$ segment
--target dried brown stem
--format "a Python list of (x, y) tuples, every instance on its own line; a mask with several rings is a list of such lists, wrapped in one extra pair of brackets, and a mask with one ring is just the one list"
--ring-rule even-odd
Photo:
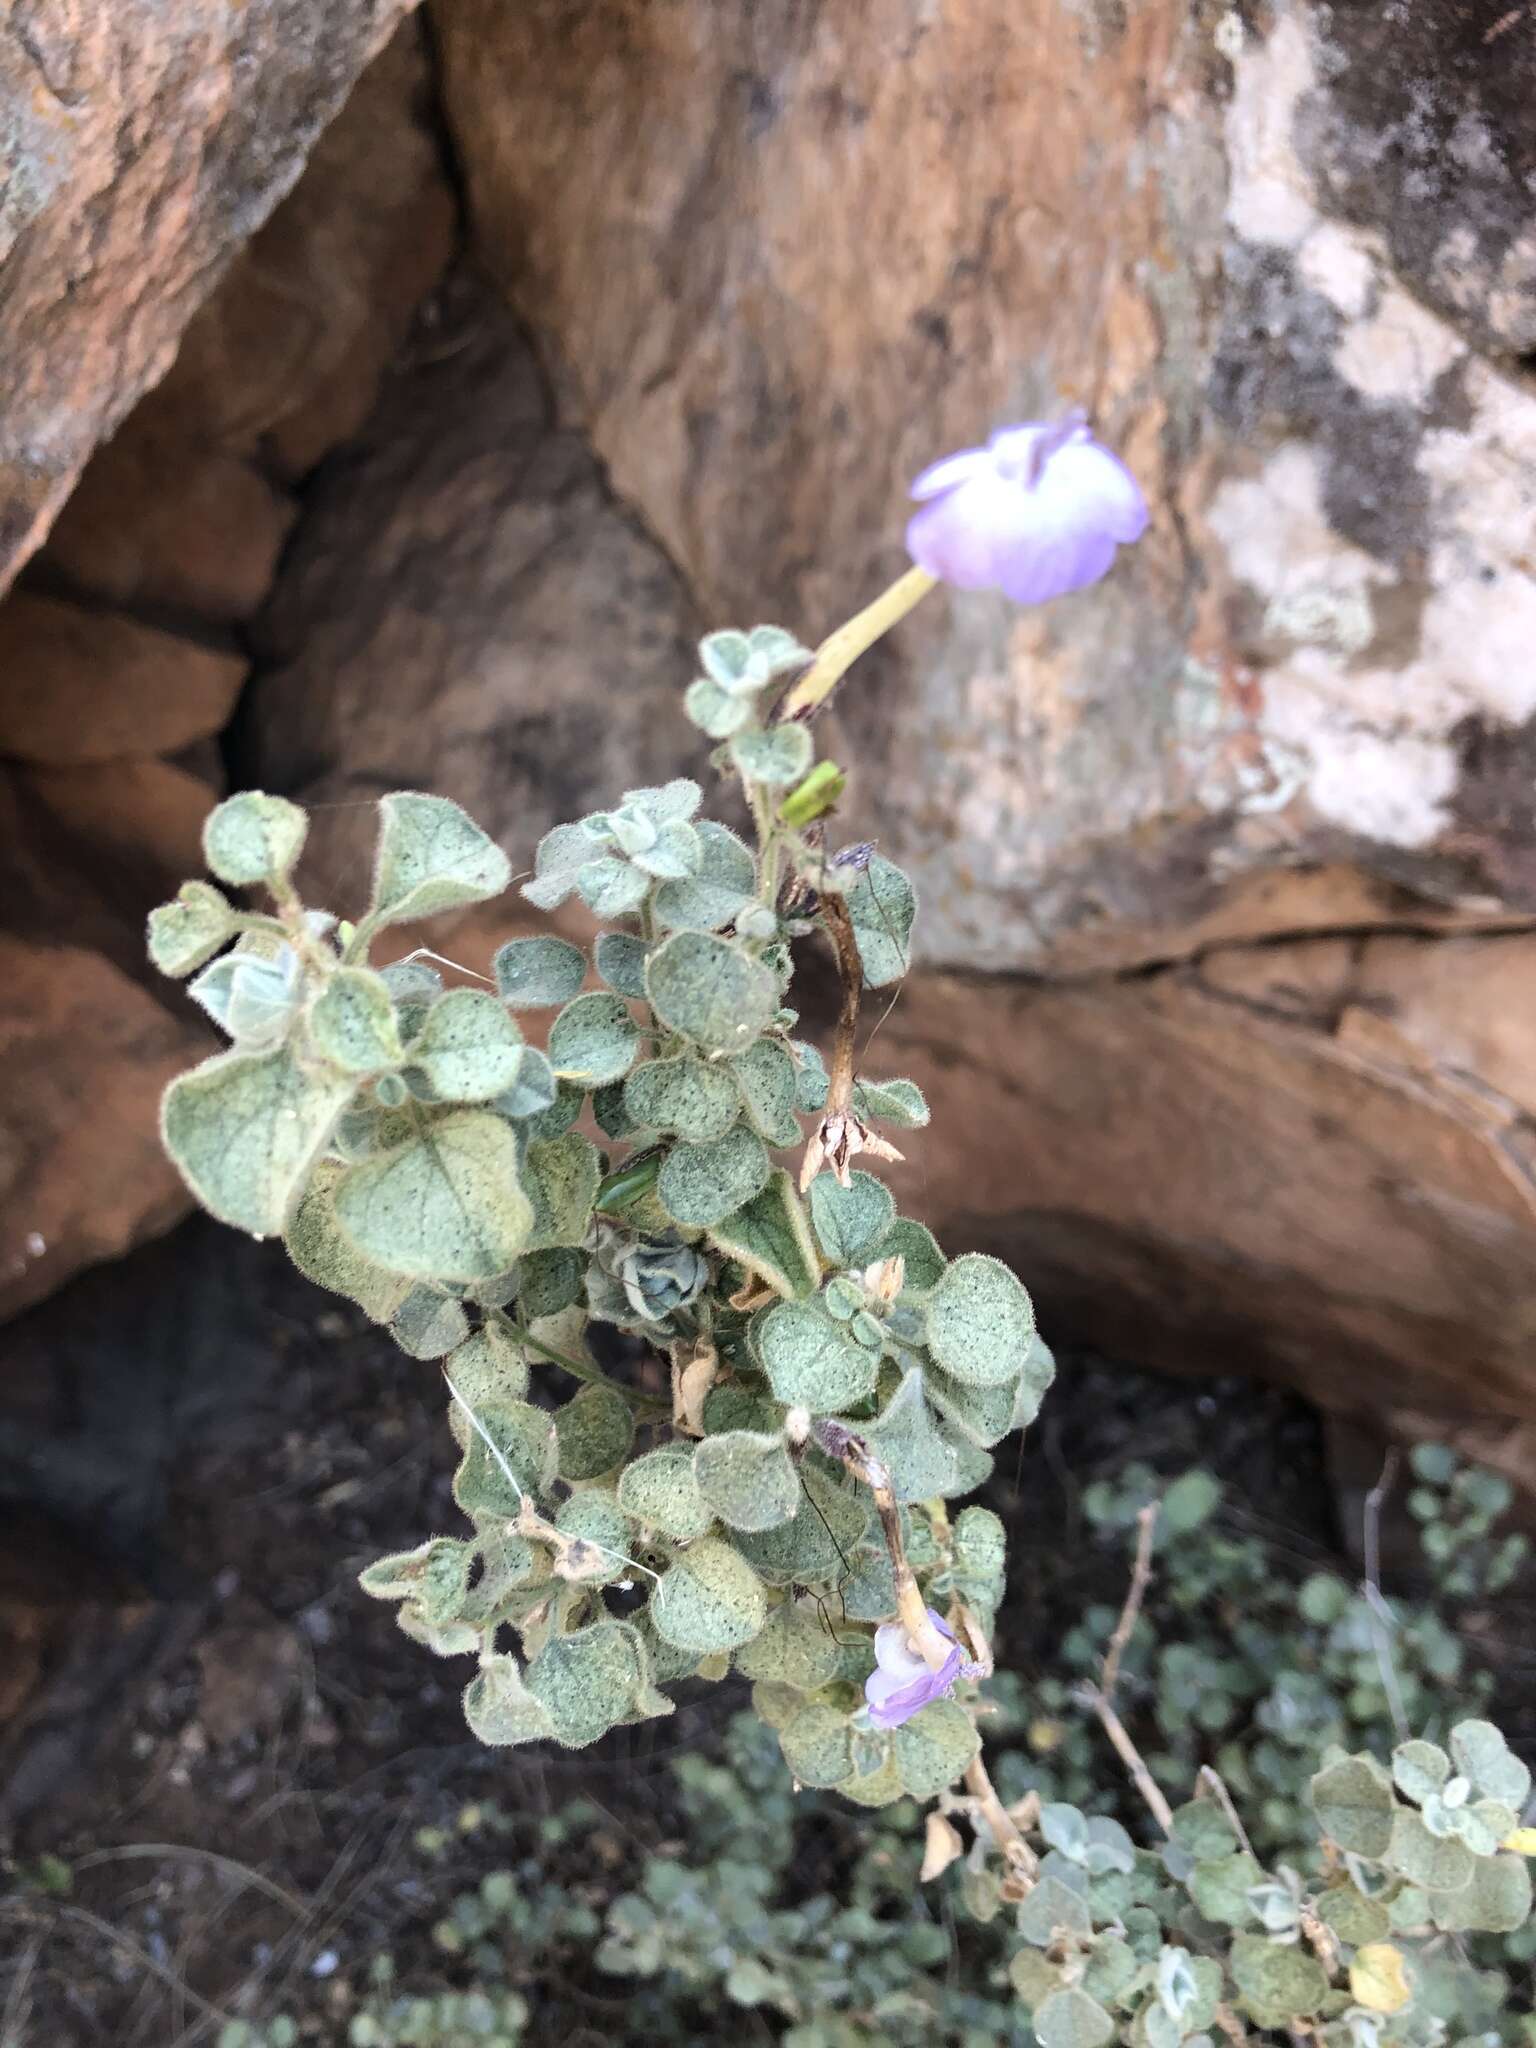
[(1086, 1688), (1084, 1695), (1128, 1772), (1141, 1797), (1166, 1835), (1172, 1835), (1172, 1811), (1166, 1798), (1158, 1786), (1115, 1709), (1114, 1696), (1119, 1680), (1122, 1655), (1132, 1634), (1150, 1582), (1153, 1541), (1159, 1506), (1155, 1502), (1142, 1510), (1138, 1517), (1138, 1538), (1130, 1585), (1102, 1665), (1099, 1685)]
[(857, 1029), (863, 985), (863, 970), (851, 917), (841, 895), (828, 890), (821, 899), (822, 916), (836, 953), (841, 985), (841, 1000), (835, 1035), (824, 1120), (846, 1114), (852, 1101)]
[(1199, 1775), (1200, 1781), (1211, 1793), (1220, 1807), (1241, 1846), (1250, 1856), (1254, 1855), (1253, 1846), (1225, 1783), (1214, 1768), (1208, 1765), (1202, 1767)]
[(1121, 1660), (1135, 1627), (1151, 1578), (1151, 1563), (1156, 1521), (1160, 1510), (1159, 1504), (1154, 1502), (1143, 1508), (1138, 1515), (1138, 1538), (1130, 1585), (1101, 1667), (1099, 1690), (1106, 1701), (1113, 1704), (1119, 1677)]

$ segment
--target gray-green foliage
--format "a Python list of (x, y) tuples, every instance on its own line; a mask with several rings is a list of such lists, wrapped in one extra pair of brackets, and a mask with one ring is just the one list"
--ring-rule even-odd
[[(1399, 1966), (1434, 2016), (1391, 2015), (1357, 2003), (1321, 2025), (1328, 2048), (1374, 2043), (1529, 2048), (1531, 1929), (1510, 1936), (1401, 1933), (1388, 1906), (1362, 1894), (1347, 1866), (1324, 1867), (1315, 1817), (1298, 1806), (1292, 1832), (1250, 1863), (1214, 1798), (1174, 1805), (1174, 1848), (1148, 1852), (1142, 1810), (1108, 1778), (1092, 1801), (1111, 1796), (1130, 1827), (1063, 1797), (1046, 1799), (1036, 1842), (1050, 1866), (1026, 1901), (1002, 1900), (996, 1873), (961, 1857), (934, 1887), (917, 1883), (925, 1823), (914, 1798), (865, 1815), (809, 1788), (838, 1776), (850, 1737), (845, 1720), (804, 1700), (840, 1678), (844, 1629), (809, 1599), (784, 1602), (733, 1660), (783, 1726), (801, 1785), (793, 1792), (771, 1728), (743, 1713), (728, 1726), (721, 1759), (686, 1753), (674, 1761), (681, 1825), (657, 1815), (650, 1854), (636, 1854), (596, 1890), (590, 1840), (607, 1818), (579, 1802), (544, 1820), (475, 1806), (470, 1831), (426, 1829), (418, 1836), (422, 1883), (441, 1965), (402, 1984), (378, 1961), (355, 1997), (366, 2024), (357, 2038), (458, 2048), (468, 1998), (481, 2025), (506, 1992), (509, 1968), (532, 2009), (530, 2035), (553, 2033), (561, 1994), (590, 1956), (626, 1997), (623, 2037), (675, 2047), (765, 2021), (805, 2048), (1035, 2048), (1073, 2020), (1102, 2030), (1095, 2006), (1135, 2048), (1165, 2040), (1226, 2046), (1217, 2018), (1224, 2006), (1250, 2042), (1287, 2042), (1237, 2005), (1279, 1974), (1312, 2000), (1321, 1968), (1298, 1915), (1303, 1900), (1340, 1945), (1325, 2001), (1339, 1999), (1352, 1975), (1369, 1997), (1392, 1996)], [(1148, 1605), (1164, 1628), (1177, 1627), (1182, 1591), (1199, 1598), (1232, 1567), (1219, 1486), (1194, 1472), (1163, 1492), (1175, 1505)], [(1361, 1735), (1417, 1787), (1444, 1786), (1480, 1734), (1395, 1745), (1385, 1712)], [(993, 1769), (1003, 1781), (1043, 1737), (1014, 1686), (1000, 1687), (987, 1728), (1000, 1732)], [(1470, 1542), (1457, 1547), (1457, 1585), (1473, 1599), (1487, 1595), (1506, 1541), (1484, 1530), (1480, 1559)], [(445, 1905), (438, 1873), (453, 1840), (484, 1842), (473, 1880)], [(956, 1549), (974, 1570), (994, 1552), (987, 1510), (967, 1507), (956, 1522)], [(1166, 1735), (1155, 1691), (1142, 1740), (1151, 1755), (1180, 1734), (1179, 1704), (1169, 1695)], [(1260, 1544), (1267, 1585), (1296, 1612), (1286, 1548)], [(1212, 1898), (1226, 1878), (1236, 1924), (1190, 1920), (1190, 1894)], [(1450, 1465), (1425, 1527), (1444, 1526), (1457, 1471), (1479, 1491), (1487, 1476)], [(1270, 1738), (1257, 1724), (1238, 1731), (1224, 1770), (1259, 1751)], [(1142, 1489), (1134, 1474), (1113, 1495), (1101, 1532)], [(1303, 1661), (1313, 1648), (1301, 1617), (1281, 1656)], [(267, 2048), (279, 2038), (249, 2029), (241, 2048)], [(373, 2034), (374, 2020), (420, 2031)], [(1399, 1606), (1400, 1627), (1413, 1630), (1416, 1610)], [(1049, 1952), (1058, 1926), (1072, 1939)], [(676, 1448), (649, 1456), (679, 1464)]]
[[(939, 1507), (986, 1475), (985, 1448), (1032, 1412), (1050, 1372), (1023, 1288), (992, 1259), (946, 1257), (874, 1174), (821, 1172), (803, 1194), (793, 1170), (831, 1084), (823, 1055), (793, 1034), (792, 945), (815, 938), (818, 894), (842, 896), (870, 986), (893, 982), (908, 962), (914, 897), (897, 867), (866, 849), (829, 857), (822, 842), (839, 775), (816, 780), (810, 727), (773, 718), (783, 680), (810, 658), (788, 633), (711, 634), (687, 708), (750, 799), (758, 846), (701, 815), (702, 787), (689, 778), (625, 792), (615, 805), (545, 834), (523, 896), (545, 911), (575, 899), (604, 923), (590, 951), (554, 934), (509, 939), (476, 986), (449, 986), (438, 966), (380, 951), (395, 925), (479, 902), (506, 884), (508, 858), (451, 802), (406, 792), (383, 798), (372, 897), (350, 924), (303, 906), (295, 873), (308, 822), (295, 804), (254, 793), (231, 798), (209, 821), (209, 863), (232, 888), (266, 888), (271, 903), (251, 909), (196, 881), (151, 920), (151, 950), (168, 972), (197, 974), (192, 990), (234, 1043), (168, 1091), (166, 1143), (206, 1207), (251, 1231), (282, 1233), (303, 1272), (347, 1297), (443, 1374), (461, 1460), (453, 1488), (469, 1533), (434, 1539), (430, 1600), (415, 1576), (366, 1575), (367, 1590), (398, 1602), (402, 1628), (442, 1655), (478, 1654), (465, 1712), (485, 1741), (592, 1742), (616, 1724), (671, 1711), (663, 1686), (685, 1673), (717, 1679), (747, 1653), (759, 1687), (800, 1688), (800, 1732), (826, 1724), (851, 1799), (868, 1804), (954, 1783), (973, 1749), (971, 1678), (895, 1738), (866, 1726), (860, 1689), (896, 1595), (879, 1522), (841, 1447), (864, 1444), (904, 1505), (923, 1592), (990, 1620), (1002, 1591), (1000, 1540), (982, 1565)], [(919, 1130), (929, 1111), (911, 1081), (853, 1078), (842, 1097), (852, 1131)], [(849, 1642), (832, 1670), (806, 1657), (803, 1601), (835, 1598), (849, 1588)], [(589, 1327), (605, 1322), (650, 1347), (656, 1368), (612, 1381), (589, 1346)]]
[[(921, 1130), (929, 1110), (910, 1081), (857, 1081), (793, 1037), (792, 956), (839, 897), (869, 987), (896, 982), (910, 963), (914, 894), (898, 867), (865, 847), (829, 857), (820, 840), (841, 773), (814, 766), (810, 728), (774, 722), (775, 685), (807, 657), (786, 633), (712, 634), (687, 709), (746, 789), (759, 845), (699, 817), (701, 787), (682, 777), (545, 835), (523, 895), (545, 910), (575, 898), (606, 925), (592, 958), (562, 937), (517, 938), (497, 952), (490, 986), (452, 988), (418, 959), (375, 962), (381, 932), (498, 894), (508, 857), (445, 798), (401, 792), (382, 799), (372, 896), (353, 924), (303, 906), (293, 874), (308, 820), (288, 801), (247, 792), (209, 819), (208, 863), (230, 887), (266, 889), (271, 908), (247, 910), (199, 882), (151, 917), (150, 950), (230, 1035), (232, 1047), (171, 1084), (162, 1113), (166, 1146), (207, 1209), (254, 1234), (282, 1233), (302, 1271), (354, 1302), (445, 1378), (465, 1533), (438, 1535), (368, 1568), (361, 1582), (433, 1654), (472, 1657), (463, 1710), (485, 1743), (590, 1745), (618, 1726), (672, 1713), (668, 1684), (743, 1672), (796, 1777), (866, 1808), (945, 1798), (978, 1756), (978, 1685), (1003, 1588), (1003, 1526), (984, 1508), (948, 1509), (989, 1474), (991, 1446), (1033, 1420), (1055, 1370), (1024, 1287), (996, 1258), (946, 1254), (849, 1155), (884, 1156), (875, 1126)], [(999, 1866), (993, 1834), (976, 1826), (965, 1897), (983, 1919), (1017, 1906), (1010, 1981), (1041, 2048), (1201, 2048), (1213, 2027), (1308, 2028), (1331, 2048), (1434, 2048), (1436, 1944), (1522, 1928), (1531, 1891), (1515, 1833), (1530, 1781), (1493, 1727), (1474, 1714), (1446, 1727), (1412, 1668), (1393, 1683), (1415, 1733), (1387, 1760), (1350, 1741), (1384, 1687), (1380, 1611), (1320, 1575), (1300, 1601), (1349, 1673), (1345, 1715), (1330, 1710), (1326, 1661), (1273, 1675), (1257, 1717), (1287, 1761), (1282, 1790), (1262, 1747), (1239, 1759), (1257, 1807), (1251, 1846), (1182, 1808), (1172, 1844), (1149, 1851), (1061, 1786), (1038, 1820), (1039, 1873)], [(1222, 1586), (1235, 1610), (1225, 1650), (1172, 1633), (1155, 1646), (1166, 1769), (1180, 1770), (1180, 1736), (1220, 1737), (1265, 1651), (1231, 1559)], [(919, 1605), (939, 1614), (960, 1647), (920, 1701), (885, 1719), (866, 1706), (865, 1683), (901, 1650)], [(1425, 1526), (1447, 1572), (1470, 1571), (1478, 1521), (1497, 1505), (1458, 1478), (1461, 1514)], [(1199, 1536), (1217, 1504), (1213, 1482), (1188, 1474), (1163, 1503), (1170, 1542)], [(597, 1362), (591, 1325), (625, 1331), (649, 1360), (616, 1380)], [(824, 1108), (813, 1157), (828, 1162), (802, 1192), (787, 1162)], [(1091, 1677), (1106, 1633), (1091, 1614), (1064, 1650)], [(1269, 1860), (1279, 1798), (1306, 1866)], [(1042, 1723), (1070, 1702), (1041, 1682)], [(1421, 1458), (1416, 1513), (1437, 1485)], [(1125, 1683), (1144, 1682), (1133, 1634)]]

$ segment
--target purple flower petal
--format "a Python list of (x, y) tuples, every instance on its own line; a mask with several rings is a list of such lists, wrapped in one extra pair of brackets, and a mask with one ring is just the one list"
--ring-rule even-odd
[(927, 1610), (929, 1620), (953, 1646), (942, 1667), (936, 1671), (930, 1668), (899, 1623), (884, 1624), (875, 1635), (876, 1669), (865, 1681), (865, 1699), (871, 1724), (885, 1730), (899, 1726), (934, 1700), (946, 1696), (966, 1666), (963, 1652), (942, 1618), (931, 1608)]
[(1019, 492), (988, 469), (922, 507), (909, 521), (906, 538), (909, 553), (917, 564), (941, 580), (961, 589), (980, 590), (998, 586), (1001, 548), (1007, 544)]
[(969, 449), (941, 459), (921, 472), (911, 485), (909, 495), (916, 501), (924, 500), (948, 491), (978, 472), (986, 473), (992, 466), (992, 458), (988, 449)]
[(1140, 538), (1148, 523), (1148, 511), (1139, 486), (1119, 458), (1090, 439), (1071, 441), (1047, 460), (1039, 488), (1040, 493), (1072, 501), (1076, 518), (1086, 523), (1090, 521), (1113, 541), (1127, 544)]
[(923, 502), (908, 524), (907, 545), (914, 562), (934, 576), (962, 589), (998, 589), (1018, 603), (1039, 603), (1096, 582), (1112, 565), (1117, 545), (1134, 541), (1144, 532), (1149, 515), (1138, 484), (1118, 458), (1095, 442), (1079, 416), (1054, 426), (1039, 422), (998, 430), (984, 450), (967, 450), (934, 464), (915, 481), (912, 494)]

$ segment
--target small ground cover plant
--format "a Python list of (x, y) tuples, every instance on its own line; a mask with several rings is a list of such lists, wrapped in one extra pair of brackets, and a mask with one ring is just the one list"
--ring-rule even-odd
[[(463, 1525), (376, 1561), (361, 1579), (418, 1645), (471, 1663), (463, 1710), (485, 1743), (592, 1745), (617, 1725), (670, 1715), (677, 1683), (743, 1675), (795, 1781), (866, 1809), (928, 1803), (922, 1879), (964, 1858), (972, 1908), (1013, 1921), (1012, 1993), (1041, 2048), (1201, 2048), (1274, 2034), (1367, 2048), (1428, 2048), (1447, 2037), (1432, 1987), (1445, 1942), (1522, 1927), (1530, 1911), (1528, 1775), (1490, 1722), (1471, 1715), (1434, 1740), (1418, 1720), (1386, 1758), (1317, 1735), (1305, 1757), (1316, 1854), (1299, 1867), (1267, 1861), (1214, 1772), (1177, 1806), (1127, 1730), (1117, 1705), (1151, 1571), (1156, 1504), (1141, 1506), (1128, 1597), (1080, 1690), (1158, 1832), (1151, 1849), (1109, 1813), (1029, 1791), (1005, 1802), (981, 1748), (1005, 1553), (998, 1516), (965, 1500), (989, 1475), (993, 1447), (1034, 1421), (1055, 1371), (1022, 1282), (994, 1257), (946, 1253), (871, 1170), (930, 1120), (917, 1086), (857, 1068), (859, 1002), (908, 971), (916, 906), (908, 877), (869, 844), (831, 844), (844, 770), (816, 757), (813, 716), (855, 658), (943, 578), (1035, 603), (1094, 582), (1147, 519), (1135, 481), (1076, 419), (1008, 430), (918, 479), (909, 573), (814, 652), (774, 625), (709, 634), (683, 708), (744, 794), (753, 839), (705, 817), (696, 780), (637, 789), (543, 837), (523, 897), (547, 913), (576, 898), (602, 927), (588, 949), (556, 934), (509, 939), (479, 986), (453, 985), (422, 955), (377, 964), (396, 926), (493, 899), (511, 880), (508, 856), (448, 799), (404, 791), (383, 797), (371, 897), (350, 919), (304, 904), (295, 879), (309, 820), (285, 797), (247, 791), (218, 806), (204, 831), (210, 872), (150, 917), (150, 950), (231, 1036), (231, 1048), (171, 1083), (162, 1110), (166, 1148), (207, 1210), (254, 1235), (281, 1235), (302, 1272), (356, 1303), (443, 1377)], [(801, 1035), (791, 996), (797, 946), (828, 945), (842, 993), (830, 1050)], [(1232, 1689), (1189, 1657), (1170, 1668), (1199, 1724)]]

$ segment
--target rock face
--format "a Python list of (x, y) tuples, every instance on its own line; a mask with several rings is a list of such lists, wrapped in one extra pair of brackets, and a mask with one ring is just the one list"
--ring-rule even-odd
[(0, 200), (0, 353), (9, 370), (0, 427), (0, 589), (37, 546), (91, 453), (170, 366), (185, 325), (234, 255), (296, 180), (311, 146), (412, 0), (262, 0), (212, 13), (191, 0), (127, 0), (99, 10), (22, 0), (0, 25), (0, 102), (6, 117), (7, 182)]
[[(1102, 588), (1027, 614), (987, 597), (937, 595), (844, 686), (832, 737), (859, 771), (846, 823), (912, 868), (925, 901), (926, 964), (870, 1047), (871, 1071), (915, 1073), (936, 1108), (908, 1184), (949, 1240), (1006, 1248), (1059, 1322), (1148, 1356), (1285, 1373), (1340, 1406), (1536, 1417), (1536, 1035), (1536, 556), (1536, 250), (1529, 219), (1536, 43), (1526, 22), (1453, 4), (1230, 7), (1168, 0), (873, 0), (853, 11), (827, 0), (447, 0), (433, 15), (443, 106), (476, 246), (440, 294), (453, 210), (423, 112), (420, 47), (398, 38), (317, 148), (312, 170), (189, 328), (176, 368), (90, 467), (0, 638), (23, 685), (0, 718), (18, 818), (46, 821), (50, 844), (177, 847), (213, 734), (254, 650), (258, 670), (222, 743), (238, 778), (317, 801), (316, 886), (344, 910), (361, 888), (370, 798), (400, 782), (440, 789), (476, 811), (524, 865), (547, 824), (702, 757), (675, 708), (698, 626), (774, 617), (814, 639), (898, 572), (906, 479), (999, 423), (1083, 402), (1148, 487), (1154, 527)], [(32, 533), (111, 409), (84, 348), (33, 369), (0, 426), (43, 451), (13, 495)], [(165, 205), (176, 256), (152, 290), (127, 291), (126, 394), (243, 228)], [(67, 933), (129, 976), (133, 863), (101, 863)], [(123, 684), (113, 713), (42, 685), (85, 603)], [(294, 70), (359, 53), (391, 8), (332, 7), (289, 48)], [(82, 408), (68, 453), (24, 422), (67, 373)], [(248, 178), (274, 193), (293, 165), (281, 140)], [(134, 778), (115, 778), (124, 732), (143, 732)], [(125, 86), (154, 103), (155, 52)], [(269, 0), (241, 33), (267, 35), (282, 10)], [(45, 862), (35, 888), (64, 916)]]
[[(200, 1019), (143, 960), (144, 915), (200, 865), (199, 826), (224, 781), (219, 745), (250, 669), (242, 628), (265, 595), (298, 507), (293, 487), (371, 408), (383, 368), (449, 256), (456, 215), (430, 123), (424, 48), (409, 22), (367, 72), (341, 116), (320, 140), (303, 184), (244, 249), (186, 331), (174, 368), (92, 460), (41, 553), (0, 608), (0, 829), (8, 882), (0, 932), (9, 963), (0, 1026), (8, 1083), (0, 1103), (0, 1314), (38, 1297), (80, 1264), (119, 1252), (182, 1213), (185, 1193), (158, 1146), (155, 1103), (163, 1083), (208, 1043)], [(49, 438), (58, 463), (35, 471), (37, 513), (149, 371), (132, 346), (170, 351), (198, 295), (296, 170), (318, 121), (331, 110), (375, 37), (400, 8), (309, 10), (299, 29), (271, 7), (245, 10), (243, 88), (258, 94), (252, 110), (221, 105), (206, 50), (186, 118), (222, 135), (225, 219), (209, 186), (207, 217), (189, 215), (191, 171), (163, 107), (158, 142), (104, 201), (100, 262), (82, 301), (28, 307), (27, 234), (0, 271), (0, 334), (11, 320), (75, 320), (49, 384), (40, 366), (0, 403), (0, 477), (8, 438), (37, 431), (29, 409), (57, 401), (66, 365), (82, 410)], [(167, 182), (157, 219), (179, 255), (151, 290), (133, 184), (156, 168)], [(261, 37), (282, 31), (291, 124), (281, 127), (274, 80), (251, 62)], [(74, 188), (63, 184), (28, 232), (53, 264)], [(118, 80), (123, 93), (169, 77), (160, 41), (139, 23), (141, 69)], [(20, 50), (26, 11), (0, 33), (0, 52)], [(86, 403), (87, 382), (109, 367), (117, 380)], [(82, 81), (79, 121), (101, 112)], [(320, 38), (332, 69), (307, 75)], [(240, 123), (258, 117), (257, 128), (232, 155)], [(129, 290), (129, 232), (139, 236)]]
[(1536, 319), (1529, 194), (1536, 45), (1520, 23), (1473, 28), (1460, 7), (1121, 8), (1051, 0), (945, 9), (878, 0), (854, 24), (834, 6), (458, 5), (443, 17), (444, 83), (482, 250), (542, 343), (567, 413), (584, 421), (618, 491), (662, 540), (715, 621), (775, 615), (814, 635), (896, 573), (903, 485), (921, 463), (1005, 420), (1084, 401), (1150, 489), (1155, 526), (1106, 587), (1029, 615), (988, 599), (939, 597), (847, 687), (837, 714), (862, 773), (855, 825), (913, 866), (926, 902), (929, 962), (968, 973), (916, 985), (884, 1028), (877, 1064), (910, 1066), (935, 1099), (935, 1138), (914, 1169), (928, 1206), (975, 1236), (1010, 1218), (1010, 1250), (1076, 1327), (1209, 1362), (1238, 1356), (1303, 1378), (1327, 1399), (1532, 1412), (1535, 1054), (1521, 994), (1534, 972), (1536, 715), (1536, 391), (1522, 362)]

